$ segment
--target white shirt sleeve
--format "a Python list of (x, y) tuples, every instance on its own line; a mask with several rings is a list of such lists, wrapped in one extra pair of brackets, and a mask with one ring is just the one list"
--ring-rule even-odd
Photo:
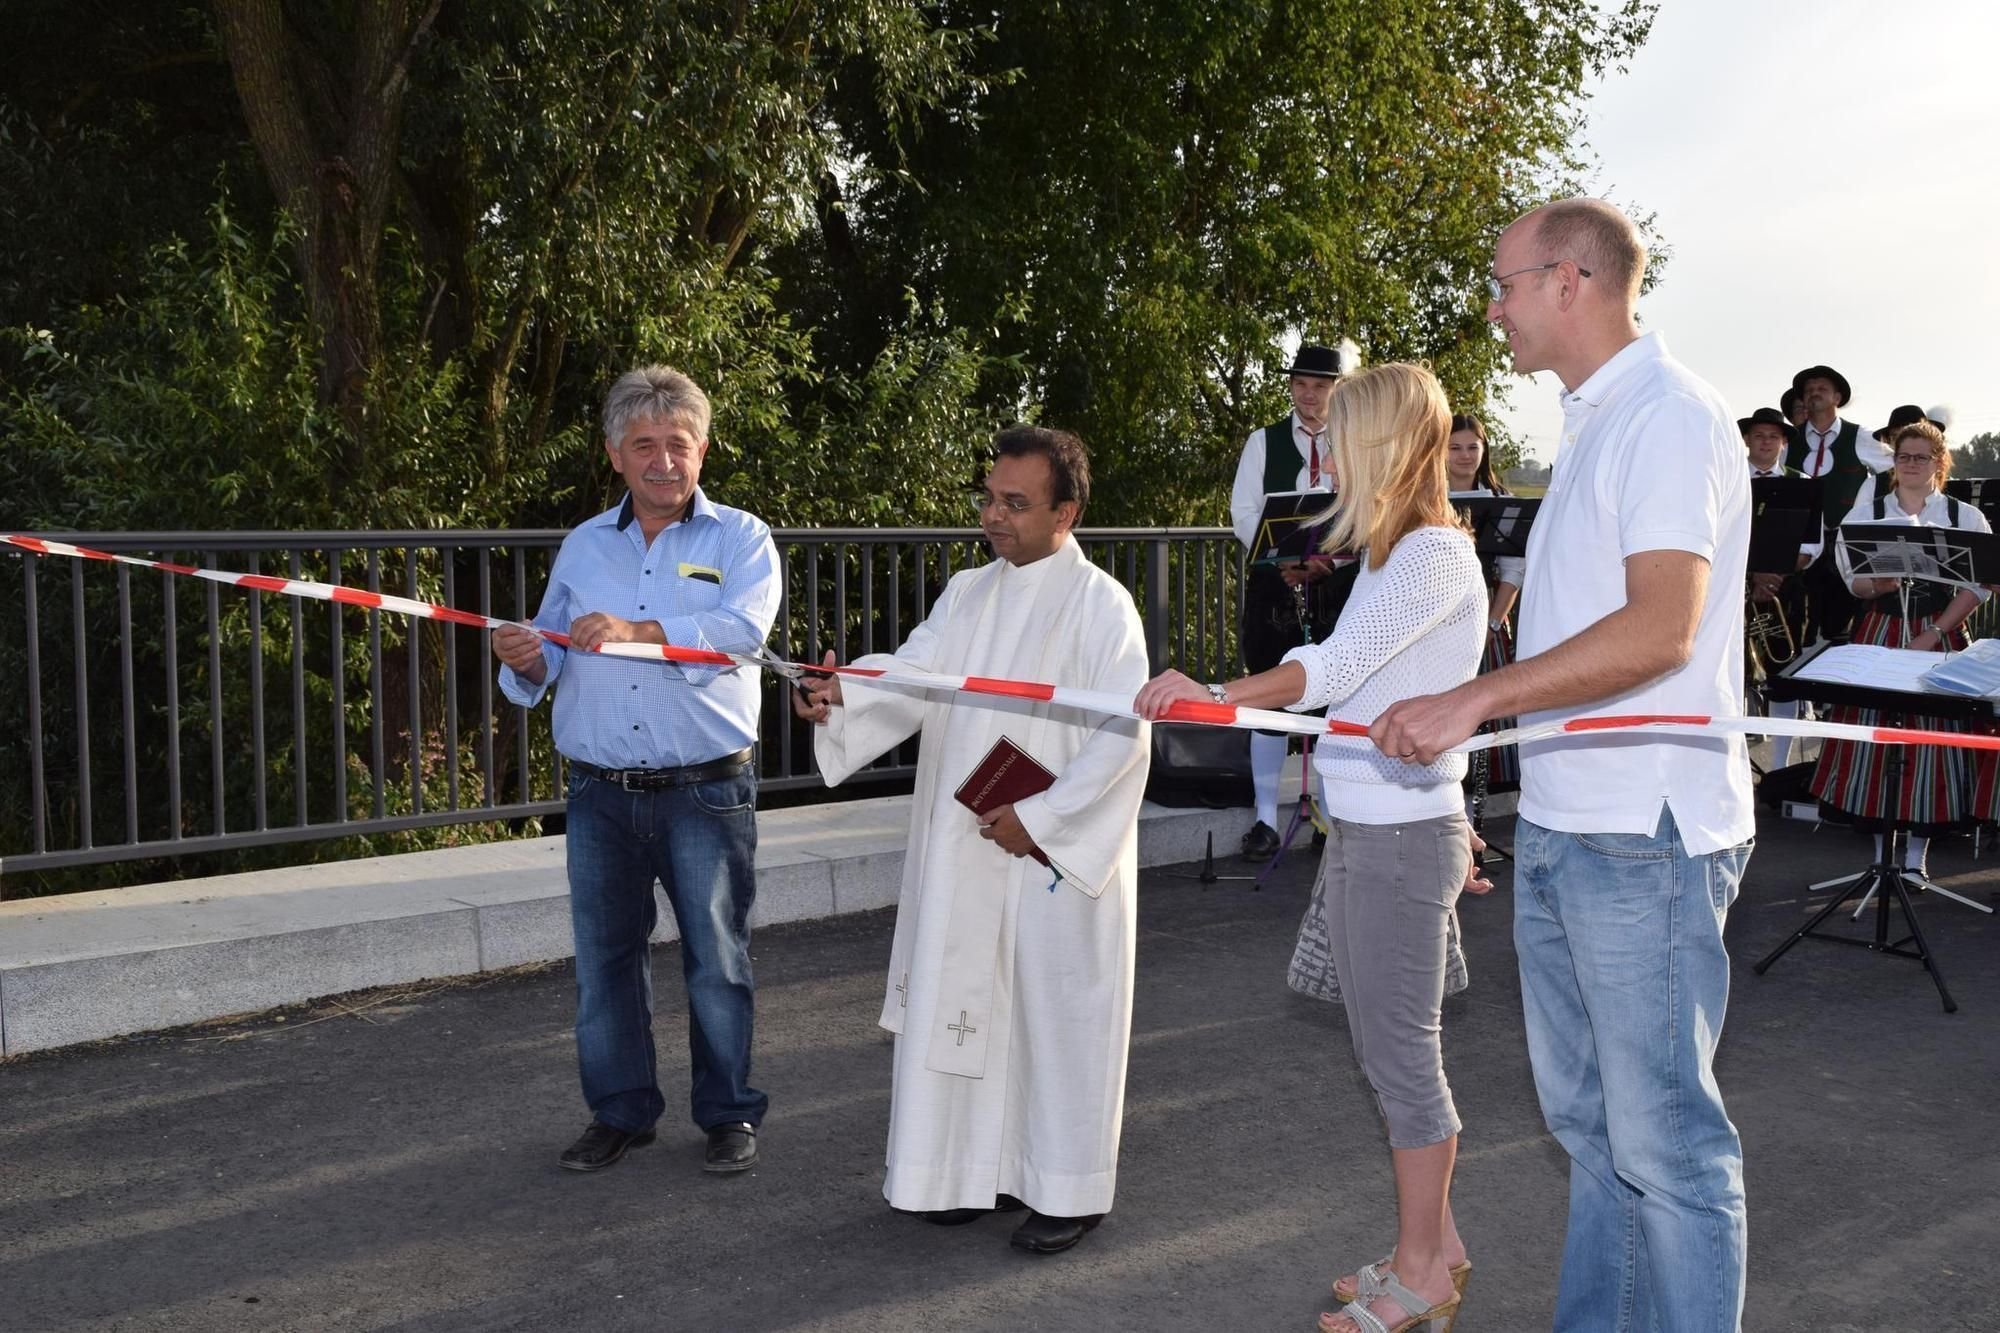
[(1509, 583), (1518, 590), (1524, 586), (1526, 563), (1525, 557), (1507, 556), (1494, 556), (1494, 568), (1496, 583)]
[(1254, 541), (1264, 502), (1263, 476), (1265, 465), (1265, 446), (1262, 428), (1252, 432), (1246, 441), (1232, 486), (1230, 507), (1232, 527), (1239, 541), (1247, 551)]
[[(1301, 699), (1287, 707), (1295, 712), (1343, 703), (1379, 668), (1459, 608), (1476, 592), (1482, 619), (1486, 598), (1478, 560), (1471, 541), (1455, 529), (1434, 527), (1415, 530), (1399, 541), (1360, 604), (1350, 601), (1332, 634), (1321, 642), (1292, 649), (1281, 660), (1302, 665), (1307, 679)], [(1456, 680), (1438, 686), (1448, 689)]]
[(1618, 518), (1620, 556), (1625, 559), (1644, 551), (1669, 550), (1690, 552), (1712, 563), (1722, 535), (1725, 489), (1729, 484), (1748, 485), (1741, 463), (1733, 457), (1741, 448), (1718, 448), (1716, 418), (1704, 403), (1689, 395), (1671, 395), (1646, 408), (1632, 425), (1626, 447), (1609, 470), (1610, 493), (1601, 498)]
[(1857, 423), (1856, 453), (1859, 460), (1874, 473), (1888, 472), (1893, 466), (1893, 454), (1889, 447), (1876, 439), (1871, 431)]
[[(1843, 534), (1837, 534), (1835, 550), (1836, 567), (1843, 581), (1852, 593), (1852, 576), (1848, 550)], [(1838, 525), (1842, 528), (1849, 524), (1874, 522), (1872, 497), (1859, 500)], [(1893, 520), (1885, 516), (1884, 522)]]

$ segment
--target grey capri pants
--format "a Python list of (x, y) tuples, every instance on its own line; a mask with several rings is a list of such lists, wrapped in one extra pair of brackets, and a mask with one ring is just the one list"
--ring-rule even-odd
[(1448, 923), (1470, 866), (1471, 854), (1466, 817), (1455, 814), (1403, 824), (1362, 824), (1333, 819), (1320, 868), (1331, 952), (1356, 1056), (1377, 1097), (1393, 1148), (1417, 1148), (1439, 1143), (1462, 1128), (1443, 1071), (1440, 1040)]

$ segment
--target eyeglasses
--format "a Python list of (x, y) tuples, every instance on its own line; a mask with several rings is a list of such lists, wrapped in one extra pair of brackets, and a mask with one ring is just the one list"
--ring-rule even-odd
[[(1562, 263), (1575, 261), (1565, 260), (1557, 260), (1543, 264), (1519, 269), (1497, 277), (1489, 275), (1486, 280), (1488, 290), (1494, 303), (1504, 302), (1508, 296), (1507, 280), (1525, 274), (1545, 271), (1559, 267)], [(1578, 265), (1577, 271), (1581, 277), (1587, 278), (1592, 276), (1591, 271)]]
[(1915, 454), (1899, 452), (1894, 455), (1894, 460), (1897, 464), (1910, 463), (1932, 464), (1936, 462), (1936, 455), (1932, 453)]
[(1060, 501), (1043, 502), (1034, 502), (990, 495), (982, 491), (971, 491), (966, 494), (966, 498), (976, 514), (983, 515), (991, 506), (998, 505), (1010, 513), (1017, 515), (1039, 507), (1046, 503), (1051, 507), (1061, 503)]

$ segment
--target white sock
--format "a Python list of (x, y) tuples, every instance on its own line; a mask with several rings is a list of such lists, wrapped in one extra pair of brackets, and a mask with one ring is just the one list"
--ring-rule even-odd
[[(1792, 743), (1795, 738), (1788, 736), (1773, 736), (1771, 740), (1771, 769), (1776, 770), (1787, 766)], [(1767, 706), (1767, 715), (1773, 718), (1793, 719), (1800, 715), (1800, 701), (1771, 701)]]
[(1926, 859), (1929, 837), (1912, 834), (1907, 838), (1905, 868), (1922, 873), (1926, 871)]
[(1883, 859), (1884, 849), (1884, 839), (1882, 834), (1874, 834), (1873, 839), (1873, 860), (1878, 863)]
[(1283, 735), (1268, 735), (1253, 731), (1250, 738), (1250, 752), (1256, 816), (1258, 820), (1275, 829), (1278, 821), (1277, 811), (1279, 782), (1290, 739)]

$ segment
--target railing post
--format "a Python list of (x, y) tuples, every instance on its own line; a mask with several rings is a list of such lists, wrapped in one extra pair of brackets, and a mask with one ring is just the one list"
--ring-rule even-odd
[(1170, 629), (1169, 608), (1169, 539), (1162, 534), (1149, 539), (1144, 582), (1145, 604), (1143, 615), (1147, 650), (1151, 674), (1157, 674), (1169, 666), (1168, 647)]

